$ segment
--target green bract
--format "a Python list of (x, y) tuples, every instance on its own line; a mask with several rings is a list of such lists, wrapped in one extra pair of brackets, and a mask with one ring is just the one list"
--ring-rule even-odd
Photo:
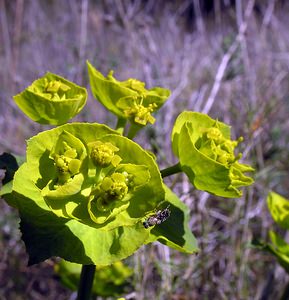
[(164, 190), (160, 174), (153, 158), (144, 150), (134, 142), (118, 134), (106, 126), (98, 124), (75, 123), (61, 126), (41, 133), (29, 140), (27, 150), (27, 160), (14, 175), (13, 190), (14, 202), (20, 213), (23, 238), (30, 257), (30, 263), (36, 263), (51, 256), (59, 256), (67, 260), (83, 264), (91, 264), (106, 265), (129, 256), (148, 239), (150, 231), (144, 228), (142, 224), (143, 217), (155, 209), (164, 199)]
[(269, 234), (271, 242), (270, 244), (261, 244), (263, 249), (264, 250), (269, 252), (274, 255), (277, 259), (279, 263), (285, 270), (289, 275), (289, 247), (288, 243), (277, 234), (273, 231), (269, 231)]
[(240, 197), (242, 193), (238, 188), (242, 186), (246, 186), (253, 183), (252, 178), (244, 175), (244, 172), (249, 172), (254, 170), (248, 165), (237, 162), (241, 158), (241, 154), (234, 156), (234, 149), (242, 139), (241, 138), (237, 141), (230, 140), (230, 127), (223, 123), (212, 119), (207, 115), (195, 112), (182, 112), (176, 120), (172, 133), (172, 144), (174, 153), (179, 157), (181, 168), (186, 174), (197, 189), (208, 191), (210, 193), (225, 197)]
[(38, 79), (35, 81), (21, 93), (13, 97), (20, 109), (30, 118), (34, 121), (43, 124), (59, 125), (63, 124), (80, 112), (86, 103), (87, 95), (86, 89), (79, 86), (57, 75), (48, 72), (43, 77)]
[(196, 238), (193, 235), (189, 226), (189, 210), (187, 206), (178, 198), (176, 194), (171, 191), (166, 185), (165, 188), (165, 201), (162, 205), (163, 209), (167, 207), (170, 211), (170, 217), (165, 221), (159, 225), (152, 228), (150, 234), (150, 236), (146, 243), (152, 242), (156, 240), (166, 245), (179, 251), (192, 254), (197, 252), (198, 250)]
[(267, 204), (270, 212), (275, 222), (280, 226), (286, 229), (289, 229), (289, 200), (286, 199), (280, 195), (274, 192), (270, 192), (268, 195), (267, 200)]
[[(269, 236), (272, 243), (267, 243), (260, 241), (254, 241), (254, 245), (274, 255), (277, 259), (279, 263), (286, 271), (289, 275), (289, 244), (277, 234), (271, 230), (269, 232)], [(285, 229), (289, 229), (289, 201), (280, 195), (273, 192), (269, 192), (267, 199), (267, 204), (270, 212), (275, 222), (280, 226)]]
[(155, 120), (151, 114), (160, 108), (164, 103), (170, 94), (169, 90), (163, 88), (157, 87), (147, 90), (145, 87), (145, 83), (131, 78), (125, 81), (118, 81), (113, 76), (113, 71), (110, 71), (106, 78), (87, 61), (90, 83), (93, 95), (96, 98), (109, 110), (120, 118), (124, 119), (128, 119), (134, 124), (141, 126), (143, 126), (149, 123), (153, 124)]
[(261, 242), (263, 241), (255, 240), (253, 242), (253, 246), (262, 250), (270, 253), (276, 257), (279, 263), (285, 270), (289, 275), (289, 246), (279, 235), (272, 231), (269, 231), (269, 235), (271, 242), (272, 243)]

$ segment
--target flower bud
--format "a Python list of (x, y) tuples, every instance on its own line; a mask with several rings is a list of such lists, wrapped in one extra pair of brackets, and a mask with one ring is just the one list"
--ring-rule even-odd
[(119, 149), (113, 145), (111, 143), (107, 142), (104, 143), (100, 141), (95, 141), (97, 142), (90, 143), (89, 146), (91, 147), (91, 151), (90, 156), (95, 166), (99, 166), (103, 168), (108, 166), (111, 164), (115, 167), (119, 164), (121, 160), (120, 156), (119, 156), (114, 153), (119, 151)]

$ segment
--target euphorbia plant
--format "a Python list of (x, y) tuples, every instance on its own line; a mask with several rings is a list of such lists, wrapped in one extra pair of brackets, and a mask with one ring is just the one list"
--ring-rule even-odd
[[(241, 140), (231, 142), (229, 126), (200, 113), (184, 112), (178, 118), (172, 131), (172, 148), (180, 162), (176, 165), (160, 171), (154, 156), (131, 139), (148, 123), (153, 124), (155, 120), (152, 114), (162, 106), (169, 96), (169, 90), (158, 87), (146, 89), (145, 84), (135, 79), (130, 79), (121, 82), (114, 78), (112, 71), (105, 77), (88, 62), (89, 75), (93, 96), (118, 118), (117, 127), (113, 129), (99, 123), (72, 123), (61, 125), (80, 111), (86, 100), (86, 90), (57, 75), (48, 73), (14, 98), (21, 109), (36, 122), (60, 125), (50, 130), (44, 131), (27, 141), (26, 161), (15, 173), (12, 187), (3, 189), (2, 194), (8, 203), (18, 209), (21, 221), (20, 227), (29, 257), (29, 264), (37, 263), (53, 256), (58, 256), (72, 262), (84, 265), (80, 284), (79, 299), (86, 299), (89, 294), (95, 265), (108, 265), (132, 255), (140, 246), (154, 241), (158, 241), (182, 252), (193, 253), (197, 251), (197, 243), (188, 225), (189, 210), (172, 191), (163, 183), (162, 178), (180, 172), (185, 172), (196, 189), (204, 190), (216, 195), (227, 197), (241, 197), (239, 187), (251, 184), (253, 180), (243, 174), (253, 170), (250, 166), (239, 163), (240, 155), (234, 156), (234, 149)], [(83, 288), (89, 280), (88, 288)]]
[[(253, 245), (260, 249), (269, 253), (273, 255), (288, 274), (289, 274), (289, 245), (281, 235), (270, 229), (269, 234), (270, 242), (266, 242), (261, 240), (256, 239), (253, 241)], [(270, 213), (273, 219), (278, 226), (286, 230), (289, 230), (289, 200), (285, 198), (276, 192), (270, 191), (267, 197), (267, 205)], [(289, 295), (289, 284), (288, 282), (280, 299), (288, 299)]]
[(191, 182), (197, 189), (204, 190), (216, 195), (224, 197), (238, 197), (243, 194), (238, 188), (242, 186), (246, 186), (253, 183), (253, 179), (243, 174), (254, 170), (248, 165), (237, 162), (241, 158), (241, 154), (235, 156), (234, 152), (235, 148), (242, 139), (241, 137), (236, 141), (232, 141), (230, 135), (230, 126), (216, 120), (211, 119), (209, 116), (195, 112), (183, 112), (178, 117), (175, 123), (172, 133), (172, 145), (175, 155), (180, 159), (180, 163), (175, 167), (185, 172)]
[(58, 125), (63, 124), (80, 112), (86, 103), (87, 95), (87, 90), (67, 80), (60, 76), (48, 72), (43, 77), (36, 80), (22, 92), (13, 98), (21, 110), (31, 119), (41, 124), (47, 124)]
[[(270, 243), (266, 243), (261, 241), (254, 241), (256, 246), (260, 247), (264, 250), (269, 252), (275, 256), (282, 267), (289, 273), (289, 244), (278, 234), (272, 230), (269, 230)], [(289, 230), (289, 200), (278, 194), (272, 191), (267, 195), (267, 202), (268, 208), (274, 221), (275, 221), (277, 225), (284, 229)]]

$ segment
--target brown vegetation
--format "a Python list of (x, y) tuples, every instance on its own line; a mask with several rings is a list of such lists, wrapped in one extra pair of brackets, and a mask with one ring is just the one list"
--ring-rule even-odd
[[(226, 5), (230, 1), (215, 0), (215, 6), (205, 13), (198, 0), (174, 1), (120, 1), (116, 0), (100, 1), (87, 0), (57, 1), (0, 0), (0, 152), (6, 151), (21, 155), (25, 154), (25, 139), (48, 127), (35, 124), (23, 115), (12, 100), (12, 96), (49, 70), (85, 86), (88, 82), (85, 60), (89, 60), (104, 73), (114, 68), (116, 78), (134, 77), (146, 82), (148, 86), (159, 85), (173, 90), (169, 101), (157, 116), (156, 126), (145, 131), (137, 140), (144, 146), (158, 152), (159, 162), (164, 167), (176, 162), (170, 150), (170, 133), (175, 118), (183, 109), (203, 112), (232, 125), (233, 137), (244, 136), (243, 160), (256, 167), (255, 184), (244, 191), (244, 196), (239, 199), (223, 199), (192, 189), (185, 177), (179, 176), (168, 182), (190, 208), (191, 214), (190, 226), (198, 239), (201, 251), (198, 256), (184, 255), (159, 244), (143, 247), (128, 262), (135, 269), (134, 290), (126, 299), (273, 299), (280, 296), (289, 278), (272, 257), (249, 246), (253, 237), (266, 239), (268, 230), (273, 225), (265, 203), (267, 193), (271, 188), (288, 198), (289, 86), (288, 74), (289, 62), (289, 5), (283, 1), (246, 1), (236, 0), (234, 5)], [(0, 201), (0, 299), (74, 299), (74, 294), (62, 288), (52, 272), (53, 260), (26, 269), (27, 258), (19, 236), (16, 212)], [(76, 119), (82, 121), (107, 123), (114, 127), (114, 119), (90, 96), (87, 106)]]

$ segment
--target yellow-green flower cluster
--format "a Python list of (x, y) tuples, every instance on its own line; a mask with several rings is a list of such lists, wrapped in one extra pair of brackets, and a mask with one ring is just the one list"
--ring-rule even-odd
[[(91, 202), (95, 202), (96, 206), (99, 211), (106, 211), (111, 210), (112, 206), (114, 205), (114, 201), (119, 201), (123, 200), (128, 193), (129, 189), (127, 182), (127, 178), (128, 174), (126, 172), (120, 173), (115, 171), (112, 175), (104, 177), (102, 181), (98, 185), (92, 194), (94, 196)], [(92, 219), (94, 216), (92, 213)]]
[(239, 197), (242, 193), (239, 189), (239, 187), (250, 185), (254, 180), (243, 173), (254, 171), (252, 167), (248, 165), (237, 162), (242, 156), (240, 153), (235, 155), (234, 151), (236, 147), (243, 139), (242, 137), (237, 140), (231, 140), (230, 133), (230, 127), (223, 123), (212, 119), (207, 115), (195, 112), (184, 112), (180, 114), (175, 123), (172, 134), (173, 149), (175, 154), (179, 157), (181, 170), (185, 172), (194, 186), (199, 189), (207, 191), (213, 194), (225, 197)]
[(90, 156), (93, 162), (96, 166), (106, 167), (110, 164), (111, 164), (115, 167), (119, 164), (121, 160), (120, 156), (116, 155), (115, 152), (119, 151), (119, 148), (115, 147), (115, 146), (108, 142), (102, 143), (104, 142), (98, 141), (97, 141), (91, 144), (90, 143), (91, 148), (91, 152)]
[(87, 96), (87, 92), (85, 88), (81, 87), (66, 79), (53, 73), (47, 72), (43, 77), (36, 80), (22, 92), (13, 97), (16, 103), (25, 114), (34, 121), (43, 124), (60, 125), (65, 123), (81, 111), (86, 102)]
[(73, 177), (75, 174), (79, 173), (81, 162), (77, 157), (78, 155), (76, 149), (72, 148), (66, 143), (64, 141), (64, 146), (67, 150), (62, 154), (56, 154), (54, 158), (55, 164), (57, 170), (58, 176), (58, 180), (57, 184), (63, 184)]
[(218, 127), (218, 120), (214, 125), (215, 127), (206, 128), (202, 135), (196, 143), (197, 149), (207, 156), (216, 161), (228, 167), (233, 163), (242, 157), (241, 153), (235, 156), (234, 151), (238, 144), (243, 141), (242, 137), (235, 141), (226, 138)]
[(43, 90), (38, 90), (38, 88), (36, 87), (34, 87), (34, 91), (37, 92), (47, 98), (54, 101), (64, 100), (68, 98), (67, 97), (65, 93), (66, 92), (72, 88), (59, 80), (54, 80), (48, 81), (48, 79), (46, 78), (44, 78), (44, 83)]
[(94, 97), (104, 105), (108, 109), (122, 119), (128, 119), (133, 124), (139, 126), (144, 126), (148, 123), (154, 124), (155, 118), (151, 115), (163, 105), (170, 95), (170, 91), (160, 87), (156, 87), (149, 89), (145, 88), (145, 83), (136, 79), (130, 78), (124, 81), (118, 81), (113, 75), (113, 71), (110, 71), (106, 77), (104, 76), (88, 62), (87, 62), (91, 88)]
[(151, 115), (157, 108), (157, 104), (155, 103), (150, 103), (146, 106), (143, 105), (143, 96), (134, 96), (129, 99), (127, 98), (122, 98), (117, 104), (118, 108), (123, 108), (124, 115), (133, 122), (137, 124), (145, 126), (148, 123), (154, 124), (155, 120), (155, 118)]

